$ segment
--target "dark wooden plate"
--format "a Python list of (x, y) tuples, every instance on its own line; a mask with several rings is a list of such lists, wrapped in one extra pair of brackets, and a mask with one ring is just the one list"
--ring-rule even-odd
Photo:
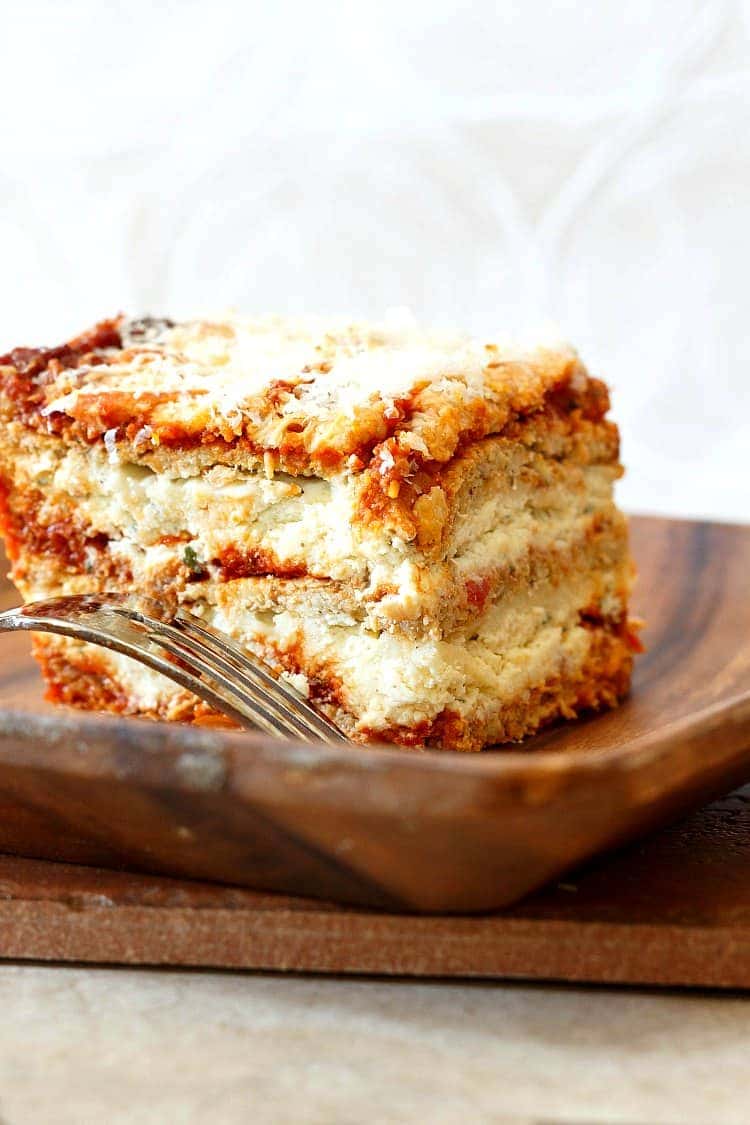
[(60, 711), (44, 705), (25, 637), (0, 637), (0, 852), (203, 879), (400, 911), (480, 912), (505, 906), (587, 857), (632, 838), (750, 779), (750, 528), (641, 518), (633, 521), (633, 543), (641, 574), (634, 608), (648, 619), (647, 654), (638, 661), (633, 698), (618, 711), (550, 731), (518, 749), (467, 756), (391, 749), (349, 750), (276, 744), (259, 737)]

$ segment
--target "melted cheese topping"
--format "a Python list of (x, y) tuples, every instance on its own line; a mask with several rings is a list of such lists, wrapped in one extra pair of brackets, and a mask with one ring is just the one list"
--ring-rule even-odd
[(133, 394), (166, 394), (194, 400), (217, 419), (239, 430), (248, 413), (252, 419), (254, 399), (265, 413), (268, 392), (280, 388), (276, 408), (279, 418), (300, 416), (322, 422), (356, 417), (357, 411), (375, 402), (383, 403), (385, 419), (396, 402), (427, 386), (469, 400), (497, 395), (497, 369), (506, 363), (528, 363), (532, 368), (550, 350), (568, 359), (576, 354), (562, 344), (526, 348), (511, 341), (487, 345), (462, 334), (422, 331), (410, 317), (396, 312), (377, 325), (311, 318), (287, 320), (276, 317), (245, 319), (233, 316), (219, 321), (194, 321), (142, 331), (137, 322), (125, 322), (121, 328), (124, 350), (113, 354), (105, 363), (62, 373), (55, 383), (55, 397), (48, 402), (43, 413), (70, 412), (81, 399), (110, 389)]

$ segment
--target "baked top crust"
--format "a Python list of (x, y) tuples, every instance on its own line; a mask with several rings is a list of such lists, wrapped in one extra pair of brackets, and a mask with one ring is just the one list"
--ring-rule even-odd
[(524, 350), (510, 343), (484, 343), (465, 336), (426, 333), (407, 320), (392, 317), (377, 325), (332, 320), (228, 317), (220, 321), (196, 320), (180, 323), (149, 318), (134, 320), (122, 316), (105, 321), (60, 348), (18, 349), (0, 358), (0, 395), (6, 416), (66, 440), (102, 444), (125, 460), (149, 463), (159, 472), (178, 451), (209, 460), (326, 478), (333, 475), (371, 473), (387, 498), (396, 499), (401, 485), (429, 466), (449, 462), (463, 445), (506, 430), (542, 411), (598, 423), (609, 407), (606, 385), (588, 375), (572, 348), (560, 344)]

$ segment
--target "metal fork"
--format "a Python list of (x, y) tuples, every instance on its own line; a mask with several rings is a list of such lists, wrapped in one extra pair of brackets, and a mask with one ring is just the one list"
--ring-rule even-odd
[(277, 738), (322, 741), (331, 745), (349, 742), (333, 723), (317, 712), (303, 696), (289, 684), (274, 677), (264, 666), (231, 638), (182, 610), (168, 615), (158, 602), (136, 595), (119, 594), (67, 595), (31, 603), (0, 613), (0, 631), (28, 630), (66, 635), (122, 653), (167, 676), (246, 728), (258, 728)]

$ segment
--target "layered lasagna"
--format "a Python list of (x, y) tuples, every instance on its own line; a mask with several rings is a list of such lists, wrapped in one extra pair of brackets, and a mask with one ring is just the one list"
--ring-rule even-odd
[[(635, 641), (626, 615), (630, 575), (626, 523), (612, 497), (620, 473), (617, 427), (607, 418), (608, 392), (566, 345), (527, 347), (422, 331), (399, 316), (378, 324), (269, 318), (174, 321), (117, 317), (57, 348), (16, 350), (0, 359), (0, 522), (14, 581), (24, 601), (70, 593), (135, 590), (191, 612), (231, 635), (301, 690), (355, 740), (470, 751), (526, 737), (551, 721), (616, 704), (628, 690)], [(129, 659), (61, 637), (39, 636), (34, 645), (53, 699), (77, 706), (191, 722), (207, 718), (206, 708), (183, 689)]]

